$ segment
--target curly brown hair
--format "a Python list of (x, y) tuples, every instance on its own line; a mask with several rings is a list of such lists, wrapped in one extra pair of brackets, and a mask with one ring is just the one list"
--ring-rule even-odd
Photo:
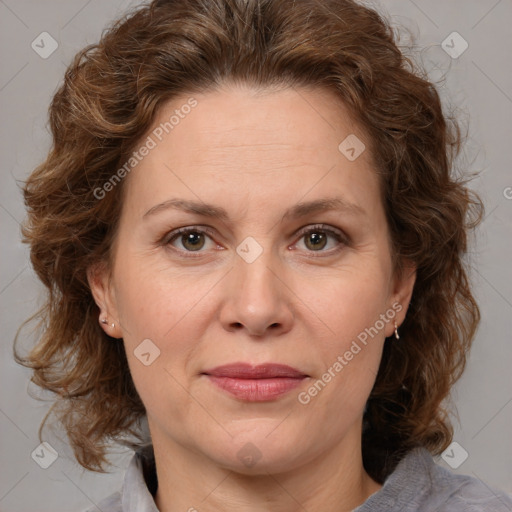
[(454, 382), (460, 377), (479, 319), (479, 310), (471, 292), (463, 259), (468, 233), (482, 217), (481, 201), (453, 171), (453, 162), (460, 149), (461, 135), (456, 122), (444, 114), (437, 90), (414, 62), (400, 51), (391, 25), (375, 11), (349, 0), (156, 0), (129, 13), (106, 31), (98, 44), (88, 46), (76, 55), (53, 99), (49, 112), (53, 144), (46, 161), (34, 170), (23, 189), (29, 216), (23, 228), (24, 241), (30, 244), (32, 265), (49, 292), (44, 307), (36, 314), (41, 322), (41, 339), (26, 357), (15, 353), (18, 362), (33, 369), (32, 382), (58, 395), (53, 407), (68, 436), (78, 462), (87, 469), (103, 471), (109, 441), (131, 434), (140, 437), (138, 422), (145, 417), (145, 409), (134, 387), (122, 343), (113, 343), (96, 322), (99, 314), (87, 280), (87, 269), (99, 262), (109, 262), (120, 215), (124, 179), (99, 201), (93, 192), (103, 186), (126, 160), (149, 129), (161, 104), (179, 95), (213, 90), (229, 80), (258, 87), (319, 87), (333, 91), (347, 107), (367, 135), (379, 178), (398, 273), (408, 259), (418, 270), (411, 303), (398, 340), (385, 343), (381, 366), (365, 410), (362, 447), (364, 467), (375, 480), (382, 483), (407, 451), (420, 444), (436, 455), (449, 445), (453, 433), (445, 401)]

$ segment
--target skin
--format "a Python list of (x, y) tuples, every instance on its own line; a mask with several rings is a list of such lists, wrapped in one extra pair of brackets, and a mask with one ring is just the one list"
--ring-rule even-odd
[[(360, 452), (363, 409), (375, 381), (385, 340), (404, 319), (416, 277), (413, 267), (400, 278), (393, 270), (388, 229), (369, 148), (351, 162), (337, 148), (350, 133), (365, 141), (366, 136), (331, 92), (315, 89), (260, 90), (227, 84), (216, 91), (195, 95), (198, 105), (137, 165), (126, 179), (121, 220), (114, 247), (112, 268), (94, 266), (89, 278), (94, 297), (108, 323), (102, 326), (109, 335), (123, 339), (133, 380), (145, 407), (154, 447), (159, 485), (155, 501), (160, 511), (241, 511), (352, 510), (381, 487), (364, 471)], [(288, 364), (308, 375), (301, 387), (271, 402), (246, 403), (215, 387), (201, 371), (232, 362)], [(298, 394), (312, 386), (350, 347), (354, 339), (398, 303), (402, 308), (307, 405), (299, 403)], [(364, 212), (327, 210), (296, 218), (285, 217), (283, 212), (301, 202), (334, 197), (341, 198)], [(172, 198), (195, 200), (224, 208), (230, 218), (222, 220), (163, 206), (144, 216), (147, 211)], [(194, 239), (199, 251), (191, 250), (186, 238), (167, 236), (180, 227), (200, 228), (208, 226), (213, 232)], [(143, 339), (151, 339), (161, 354), (147, 367), (133, 353)], [(319, 224), (342, 234), (344, 243), (328, 233), (324, 245), (311, 243), (312, 237), (299, 231)], [(264, 250), (251, 264), (237, 254), (236, 248), (250, 235)], [(163, 105), (153, 127), (165, 121), (190, 98), (185, 95)], [(258, 460), (250, 467), (236, 454), (249, 443)], [(322, 229), (314, 228), (312, 233), (327, 235)]]

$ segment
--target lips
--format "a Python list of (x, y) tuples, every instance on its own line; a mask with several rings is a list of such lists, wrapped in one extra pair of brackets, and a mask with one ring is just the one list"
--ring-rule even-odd
[(224, 365), (202, 372), (206, 374), (218, 377), (223, 377), (243, 379), (258, 379), (281, 378), (299, 378), (308, 376), (296, 369), (286, 365), (268, 363), (255, 366), (244, 363), (236, 363), (234, 364)]
[(203, 372), (210, 382), (222, 390), (243, 401), (260, 402), (275, 400), (301, 385), (308, 376), (302, 372), (287, 365), (268, 363), (255, 366), (245, 363), (237, 363), (220, 366)]

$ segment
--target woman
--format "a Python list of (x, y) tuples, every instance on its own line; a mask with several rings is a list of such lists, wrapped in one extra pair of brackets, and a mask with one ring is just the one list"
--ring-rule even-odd
[[(141, 441), (126, 473), (124, 488), (97, 506), (103, 511), (356, 510), (509, 510), (512, 500), (474, 478), (451, 474), (431, 460), (450, 445), (453, 433), (442, 404), (462, 370), (480, 316), (462, 262), (468, 230), (478, 221), (480, 200), (451, 175), (451, 163), (460, 143), (457, 125), (444, 117), (437, 92), (397, 49), (390, 26), (373, 11), (350, 0), (174, 0), (158, 0), (133, 12), (76, 57), (52, 103), (50, 115), (54, 144), (47, 160), (33, 172), (24, 189), (29, 215), (24, 231), (35, 270), (50, 292), (41, 314), (46, 326), (39, 344), (20, 362), (34, 369), (34, 382), (60, 395), (55, 408), (81, 466), (93, 470), (103, 470), (108, 440)], [(151, 442), (144, 444), (142, 424), (147, 420)]]

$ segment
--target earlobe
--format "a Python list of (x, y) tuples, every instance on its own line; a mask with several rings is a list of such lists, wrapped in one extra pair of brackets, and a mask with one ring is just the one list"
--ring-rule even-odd
[(87, 273), (87, 277), (92, 296), (100, 311), (98, 320), (104, 331), (110, 336), (116, 338), (122, 338), (119, 328), (119, 322), (115, 320), (118, 318), (117, 309), (115, 302), (115, 297), (112, 291), (110, 273), (104, 264), (97, 264), (88, 268)]
[(393, 308), (396, 312), (395, 323), (393, 332), (385, 333), (389, 336), (394, 334), (397, 339), (398, 330), (405, 318), (410, 303), (414, 288), (417, 270), (415, 265), (410, 262), (405, 262), (401, 270), (399, 275), (396, 276), (394, 289), (392, 297)]
[[(403, 267), (402, 274), (397, 285), (397, 289), (395, 293), (397, 293), (400, 302), (403, 306), (406, 311), (411, 299), (416, 279), (417, 270), (415, 265), (409, 263)], [(405, 317), (405, 310), (404, 315)]]

